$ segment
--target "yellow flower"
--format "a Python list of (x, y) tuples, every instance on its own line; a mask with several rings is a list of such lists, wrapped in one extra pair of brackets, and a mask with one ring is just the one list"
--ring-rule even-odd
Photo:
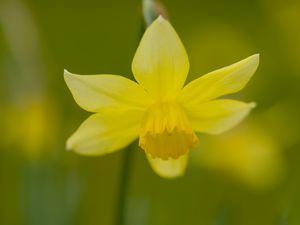
[(200, 145), (201, 151), (195, 151), (192, 158), (191, 162), (198, 166), (221, 173), (218, 175), (227, 175), (227, 178), (234, 178), (252, 188), (259, 190), (267, 190), (276, 187), (282, 179), (285, 171), (285, 163), (280, 146), (277, 142), (264, 127), (259, 123), (257, 123), (258, 117), (255, 121), (249, 121), (231, 131), (219, 136), (218, 138), (210, 137), (205, 137), (205, 143), (201, 148), (201, 143)]
[(184, 86), (189, 69), (189, 61), (186, 51), (177, 34), (169, 22), (159, 16), (148, 28), (143, 36), (132, 62), (132, 70), (137, 83), (118, 75), (76, 75), (65, 71), (64, 77), (67, 84), (72, 93), (75, 100), (82, 108), (95, 114), (91, 115), (67, 141), (67, 148), (84, 155), (102, 155), (120, 150), (139, 137), (139, 145), (145, 152), (153, 169), (161, 176), (171, 178), (182, 175), (186, 167), (189, 150), (198, 144), (198, 138), (195, 132), (201, 132), (216, 134), (226, 131), (240, 122), (256, 104), (226, 99), (215, 99), (221, 96), (237, 92), (243, 88), (257, 69), (259, 59), (259, 55), (254, 55), (234, 64), (207, 74)]
[[(45, 96), (39, 96), (34, 98), (24, 100), (22, 99), (18, 99), (21, 104), (16, 104), (16, 102), (12, 102), (4, 107), (1, 111), (4, 115), (6, 119), (3, 122), (2, 129), (4, 126), (4, 131), (1, 136), (5, 146), (9, 149), (13, 146), (24, 151), (25, 155), (31, 160), (36, 160), (48, 153), (46, 147), (52, 147), (56, 144), (53, 134), (57, 133), (59, 121), (56, 105), (52, 101), (52, 100)], [(51, 118), (51, 121), (48, 119)]]

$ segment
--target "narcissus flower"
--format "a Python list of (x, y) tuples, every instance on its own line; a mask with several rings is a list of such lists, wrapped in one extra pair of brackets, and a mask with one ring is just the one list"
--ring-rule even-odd
[(207, 74), (195, 80), (184, 86), (189, 69), (189, 61), (186, 51), (177, 34), (169, 22), (159, 16), (148, 28), (144, 34), (132, 62), (132, 69), (136, 82), (117, 75), (76, 75), (65, 71), (64, 78), (76, 101), (83, 109), (96, 113), (89, 117), (67, 141), (67, 148), (84, 155), (102, 155), (120, 150), (139, 137), (139, 146), (144, 150), (153, 169), (161, 176), (170, 178), (182, 175), (186, 167), (189, 150), (197, 145), (199, 141), (196, 132), (203, 132), (213, 134), (218, 134), (235, 126), (248, 114), (255, 104), (226, 99), (216, 99), (224, 95), (234, 93), (242, 89), (254, 73), (258, 66), (259, 56), (254, 55), (234, 64)]
[(192, 158), (191, 163), (198, 167), (209, 169), (213, 171), (219, 172), (223, 175), (227, 175), (227, 178), (232, 178), (243, 183), (252, 188), (260, 190), (266, 190), (275, 186), (282, 180), (285, 170), (285, 163), (281, 148), (276, 139), (268, 132), (265, 127), (258, 123), (259, 118), (256, 117), (255, 120), (249, 120), (236, 128), (218, 137), (214, 137), (210, 136), (205, 138), (205, 143), (203, 146), (199, 145), (201, 151), (195, 151)]

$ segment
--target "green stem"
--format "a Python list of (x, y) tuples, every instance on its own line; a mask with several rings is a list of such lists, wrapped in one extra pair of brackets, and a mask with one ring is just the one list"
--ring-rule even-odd
[[(124, 156), (122, 168), (120, 176), (120, 182), (118, 200), (117, 211), (115, 225), (126, 225), (126, 210), (127, 196), (129, 188), (130, 172), (132, 164), (132, 157), (134, 148), (133, 146), (137, 143), (135, 142), (127, 148), (124, 152)], [(141, 30), (138, 42), (145, 30), (146, 26), (148, 26), (156, 19), (158, 15), (163, 14), (166, 18), (166, 12), (162, 4), (157, 1), (153, 0), (142, 0), (143, 10), (143, 17), (141, 21)]]
[(117, 215), (115, 225), (125, 225), (126, 223), (126, 203), (129, 186), (130, 175), (132, 156), (133, 153), (130, 145), (124, 152), (124, 156), (122, 168), (120, 176), (119, 192), (117, 210)]

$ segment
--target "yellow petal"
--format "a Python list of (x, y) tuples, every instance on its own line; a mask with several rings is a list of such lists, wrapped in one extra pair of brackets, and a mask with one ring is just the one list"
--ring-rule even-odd
[(112, 110), (108, 110), (100, 113), (92, 114), (87, 120), (83, 122), (76, 132), (68, 139), (67, 144), (67, 149), (72, 150), (80, 154), (87, 155), (102, 155), (119, 150), (125, 147), (138, 137), (141, 119), (144, 111), (134, 110), (120, 110), (116, 111)]
[(88, 111), (93, 112), (97, 112), (104, 108), (108, 107), (117, 109), (126, 107), (129, 108), (145, 108), (150, 104), (151, 100), (147, 93), (136, 83), (128, 79), (121, 76), (115, 75), (79, 75), (73, 74), (65, 70), (64, 73), (64, 78), (75, 100), (79, 106)]
[(181, 92), (179, 98), (179, 102), (187, 104), (198, 104), (202, 102), (210, 100), (224, 95), (233, 93), (237, 92), (243, 88), (247, 83), (255, 72), (258, 66), (259, 62), (259, 56), (260, 55), (256, 54), (236, 63), (209, 73), (193, 81), (184, 87)]
[(132, 64), (132, 70), (137, 81), (154, 97), (163, 100), (173, 98), (178, 94), (184, 84), (189, 68), (189, 62), (187, 54), (183, 45), (175, 30), (173, 28), (170, 23), (161, 17), (158, 17), (149, 27), (144, 34), (134, 57)]
[(147, 154), (147, 157), (153, 170), (160, 176), (166, 178), (172, 179), (183, 175), (185, 171), (187, 164), (188, 158), (188, 154), (186, 154), (182, 156), (177, 159), (171, 159), (165, 160), (157, 158), (152, 158), (151, 155)]
[(220, 99), (222, 100), (216, 100), (201, 104), (197, 106), (189, 106), (185, 107), (187, 114), (192, 126), (197, 132), (201, 132), (213, 134), (218, 134), (226, 131), (232, 128), (242, 121), (249, 113), (251, 109), (255, 107), (255, 103), (246, 103), (234, 100)]

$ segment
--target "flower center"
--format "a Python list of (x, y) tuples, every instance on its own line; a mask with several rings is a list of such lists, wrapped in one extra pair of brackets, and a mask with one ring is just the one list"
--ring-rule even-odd
[(176, 159), (181, 156), (187, 153), (191, 147), (195, 147), (198, 143), (198, 139), (193, 130), (185, 113), (183, 109), (179, 104), (170, 102), (157, 102), (148, 108), (145, 114), (141, 127), (139, 142), (139, 146), (147, 153), (151, 155), (154, 158), (160, 158), (166, 160), (170, 158)]

